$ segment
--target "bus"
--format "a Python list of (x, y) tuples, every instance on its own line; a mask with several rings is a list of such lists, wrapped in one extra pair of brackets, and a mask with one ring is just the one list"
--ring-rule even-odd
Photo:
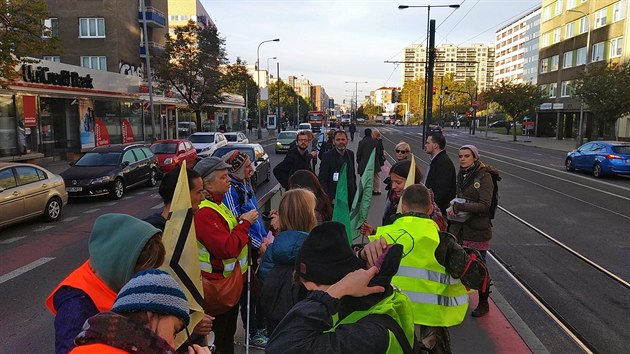
[(320, 132), (322, 131), (322, 127), (324, 127), (326, 119), (326, 115), (325, 112), (321, 111), (309, 111), (308, 113), (308, 117), (307, 122), (311, 124), (312, 128), (312, 132)]

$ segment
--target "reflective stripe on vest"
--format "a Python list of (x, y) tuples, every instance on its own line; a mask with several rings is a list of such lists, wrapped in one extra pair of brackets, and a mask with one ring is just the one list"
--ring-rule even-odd
[[(241, 272), (243, 275), (247, 270), (248, 264), (247, 260), (248, 256), (248, 247), (246, 244), (241, 250), (237, 258), (231, 258), (222, 260), (223, 266), (223, 275), (226, 279), (230, 275), (235, 268), (237, 261), (239, 261)], [(206, 199), (204, 199), (199, 206), (200, 209), (206, 207), (212, 208), (224, 218), (228, 224), (230, 233), (238, 224), (238, 221), (229, 208), (222, 203), (218, 204)], [(204, 272), (211, 273), (213, 269), (211, 262), (211, 257), (210, 253), (203, 244), (197, 241), (198, 253), (201, 269)]]
[(376, 235), (370, 237), (371, 241), (383, 236), (389, 244), (397, 243), (404, 246), (403, 255), (398, 273), (392, 278), (392, 283), (408, 295), (413, 304), (414, 320), (416, 324), (439, 327), (446, 327), (460, 324), (464, 319), (468, 306), (468, 290), (462, 285), (460, 280), (451, 277), (443, 266), (439, 264), (435, 258), (435, 253), (440, 241), (437, 225), (431, 219), (413, 216), (404, 216), (395, 220), (393, 224), (377, 228)]
[[(392, 317), (401, 327), (411, 347), (414, 347), (414, 325), (412, 315), (411, 303), (408, 297), (397, 289), (394, 289), (393, 293), (368, 309), (361, 311), (356, 311), (351, 313), (339, 322), (337, 314), (333, 314), (333, 320), (334, 326), (330, 329), (323, 332), (326, 333), (335, 332), (338, 327), (355, 323), (367, 316), (373, 314), (383, 314)], [(388, 329), (389, 339), (388, 349), (385, 353), (392, 354), (398, 354), (403, 353), (402, 348), (391, 329)]]

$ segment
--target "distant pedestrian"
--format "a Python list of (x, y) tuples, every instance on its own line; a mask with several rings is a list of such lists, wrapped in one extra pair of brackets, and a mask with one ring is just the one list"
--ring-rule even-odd
[(248, 120), (247, 126), (248, 132), (251, 135), (253, 132), (253, 124), (251, 120)]
[(409, 160), (412, 156), (411, 152), (411, 148), (409, 144), (403, 141), (400, 141), (395, 147), (395, 155), (396, 161)]
[(334, 138), (334, 149), (326, 152), (323, 156), (318, 176), (320, 182), (322, 186), (327, 193), (331, 201), (334, 201), (336, 194), (337, 184), (339, 180), (342, 167), (344, 163), (346, 164), (348, 193), (348, 203), (350, 208), (356, 192), (356, 172), (354, 152), (347, 148), (348, 137), (346, 132), (342, 130), (336, 130)]
[[(381, 180), (380, 173), (385, 162), (384, 150), (382, 138), (380, 131), (377, 129), (373, 129), (372, 133), (372, 137), (378, 142), (378, 148), (375, 155), (376, 159), (375, 163), (374, 178), (373, 182), (374, 194), (379, 195), (381, 194)], [(377, 163), (379, 167), (378, 172), (376, 168)]]
[(354, 136), (357, 130), (357, 128), (355, 122), (351, 122), (349, 126), (349, 130), (351, 138), (351, 142), (355, 141), (354, 140)]
[(462, 123), (458, 120), (456, 124), (457, 129), (459, 129), (461, 124)]
[[(379, 154), (380, 146), (378, 141), (372, 137), (372, 129), (366, 128), (364, 131), (364, 135), (363, 139), (359, 142), (357, 152), (357, 157), (358, 173), (362, 176), (369, 161), (371, 154), (375, 149), (374, 166), (374, 173), (380, 172), (381, 167), (380, 166), (378, 154)], [(373, 194), (377, 195), (381, 195), (380, 188), (380, 177), (379, 179), (379, 185), (377, 190), (376, 181), (375, 181)]]
[(318, 155), (319, 159), (322, 160), (323, 155), (328, 151), (332, 150), (334, 147), (334, 141), (335, 129), (328, 129), (326, 132), (326, 140), (320, 149)]
[(425, 144), (425, 152), (430, 155), (430, 163), (425, 174), (425, 178), (424, 182), (425, 186), (433, 191), (435, 197), (435, 201), (443, 215), (446, 215), (446, 210), (450, 201), (456, 196), (456, 173), (454, 165), (444, 149), (446, 145), (446, 139), (442, 134), (436, 133), (428, 137)]

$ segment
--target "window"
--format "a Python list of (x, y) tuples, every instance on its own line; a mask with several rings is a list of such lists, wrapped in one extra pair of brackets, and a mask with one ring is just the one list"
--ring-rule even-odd
[(549, 86), (549, 98), (555, 98), (556, 96), (557, 87), (557, 83), (550, 83)]
[(555, 16), (558, 16), (562, 14), (563, 3), (562, 0), (557, 0), (555, 4)]
[(55, 62), (60, 62), (60, 56), (43, 56), (42, 59), (45, 60)]
[(576, 0), (568, 0), (567, 3), (566, 9), (568, 10), (573, 8), (576, 7)]
[(81, 66), (83, 67), (100, 70), (106, 71), (107, 69), (106, 57), (104, 56), (82, 56), (81, 59)]
[(570, 97), (572, 94), (572, 81), (562, 81), (561, 86), (561, 97)]
[(577, 66), (586, 64), (587, 56), (587, 48), (585, 47), (583, 47), (576, 50), (576, 63), (575, 65)]
[(550, 32), (549, 32), (542, 34), (541, 45), (543, 47), (545, 47), (550, 45)]
[(560, 42), (561, 34), (561, 28), (559, 27), (555, 29), (554, 29), (552, 33), (552, 40), (551, 44), (554, 44)]
[(581, 34), (586, 32), (589, 31), (589, 18), (588, 16), (584, 16), (577, 21), (579, 21), (578, 34)]
[(626, 0), (621, 0), (623, 1), (619, 1), (614, 4), (613, 3), (613, 8), (612, 21), (615, 22), (621, 20), (625, 18), (626, 6)]
[(569, 52), (565, 52), (563, 55), (563, 65), (562, 67), (563, 69), (572, 67), (573, 63), (573, 52), (571, 51)]
[(43, 38), (50, 38), (54, 36), (59, 36), (58, 19), (56, 18), (49, 18), (43, 21), (44, 29), (42, 35)]
[(551, 57), (551, 60), (550, 71), (553, 71), (558, 70), (559, 66), (559, 55), (555, 55)]
[(127, 151), (123, 156), (123, 161), (122, 159), (123, 164), (125, 162), (133, 163), (137, 162), (136, 156), (132, 153), (134, 152), (130, 150), (131, 151)]
[(552, 16), (551, 17), (552, 11), (551, 5), (547, 6), (543, 9), (543, 15), (542, 17), (543, 21), (549, 20)]
[(604, 56), (604, 42), (599, 42), (601, 43), (597, 43), (592, 46), (592, 55), (591, 62), (595, 62), (600, 61), (605, 59)]
[(540, 61), (540, 72), (543, 73), (549, 72), (549, 62), (548, 58), (545, 58)]
[(623, 37), (618, 37), (610, 40), (608, 59), (609, 58), (617, 57), (621, 56), (622, 52), (622, 41)]
[(79, 33), (80, 38), (105, 38), (105, 22), (104, 18), (80, 18), (80, 35)]
[(571, 22), (565, 25), (565, 39), (573, 37), (575, 28), (575, 22)]
[(0, 188), (7, 189), (12, 188), (17, 186), (17, 184), (12, 168), (5, 168), (7, 169), (0, 170)]
[(32, 167), (20, 166), (22, 167), (16, 167), (16, 171), (18, 176), (20, 185), (23, 185), (39, 181), (41, 179), (40, 178), (37, 172), (37, 169)]
[(606, 25), (607, 9), (608, 8), (603, 8), (595, 12), (595, 23), (594, 28), (597, 28), (602, 27)]

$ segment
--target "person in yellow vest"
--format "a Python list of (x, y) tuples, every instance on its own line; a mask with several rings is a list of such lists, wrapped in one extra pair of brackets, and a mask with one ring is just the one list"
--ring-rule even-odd
[(404, 254), (398, 271), (392, 279), (392, 284), (401, 289), (412, 301), (415, 326), (415, 336), (419, 346), (427, 348), (436, 353), (451, 353), (448, 327), (460, 324), (463, 320), (468, 309), (469, 289), (486, 289), (489, 285), (489, 276), (484, 262), (475, 250), (470, 254), (458, 244), (453, 236), (445, 232), (440, 232), (438, 226), (429, 216), (433, 210), (429, 191), (423, 184), (415, 184), (406, 188), (401, 197), (402, 213), (396, 217), (391, 225), (379, 227), (374, 235), (369, 237), (371, 242), (357, 253), (370, 265), (375, 264), (388, 245), (399, 244), (404, 247)]
[(265, 350), (266, 354), (309, 353), (354, 353), (371, 354), (394, 353), (412, 353), (413, 333), (414, 327), (410, 301), (407, 296), (391, 287), (391, 277), (396, 273), (404, 249), (396, 244), (383, 255), (376, 266), (364, 269), (365, 263), (356, 257), (349, 245), (344, 225), (337, 222), (324, 222), (313, 229), (305, 239), (297, 255), (295, 263), (295, 277), (311, 292), (305, 299), (295, 304), (274, 330)]
[[(204, 191), (206, 198), (199, 204), (199, 209), (194, 215), (194, 221), (199, 250), (199, 256), (203, 278), (209, 281), (228, 278), (234, 270), (240, 271), (244, 277), (248, 266), (247, 260), (248, 256), (249, 229), (258, 217), (258, 213), (255, 209), (242, 214), (238, 219), (222, 201), (231, 186), (228, 172), (229, 164), (217, 157), (207, 157), (198, 162), (193, 169), (202, 176)], [(209, 313), (215, 316), (213, 323), (213, 331), (215, 335), (215, 345), (218, 353), (225, 354), (231, 354), (235, 352), (233, 343), (237, 322), (239, 305), (238, 301), (233, 306), (222, 313)], [(206, 299), (206, 301), (214, 301), (217, 299)], [(238, 294), (243, 294), (240, 288)]]

